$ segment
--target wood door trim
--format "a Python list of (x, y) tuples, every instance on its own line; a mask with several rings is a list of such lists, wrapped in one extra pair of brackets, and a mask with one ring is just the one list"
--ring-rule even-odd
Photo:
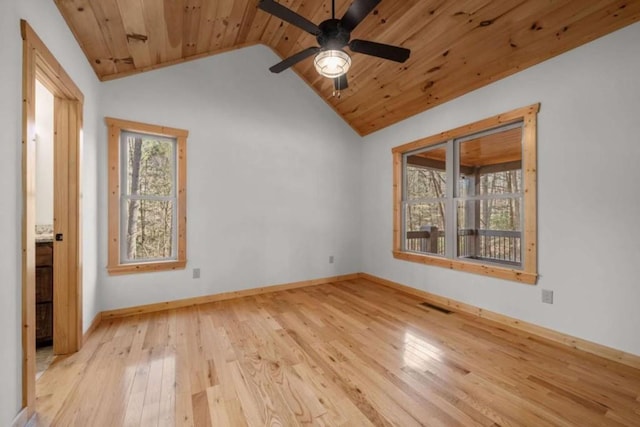
[(31, 27), (26, 20), (20, 20), (21, 35), (24, 42), (29, 44), (33, 54), (37, 55), (37, 64), (33, 64), (38, 79), (56, 96), (79, 101), (80, 103), (84, 103), (84, 95), (59, 63), (55, 57)]
[(23, 200), (22, 237), (22, 341), (23, 352), (22, 385), (22, 404), (29, 419), (35, 411), (35, 190), (35, 86), (36, 78), (52, 92), (55, 98), (70, 103), (67, 112), (68, 128), (74, 127), (68, 134), (70, 146), (66, 156), (54, 165), (54, 170), (64, 164), (69, 176), (69, 201), (66, 212), (61, 213), (68, 217), (68, 255), (68, 261), (72, 271), (65, 280), (57, 285), (56, 292), (63, 296), (64, 310), (54, 308), (61, 316), (60, 320), (68, 326), (65, 352), (77, 351), (82, 343), (82, 280), (81, 259), (80, 164), (80, 131), (82, 127), (82, 109), (84, 97), (82, 93), (42, 41), (25, 20), (21, 20), (20, 25), (23, 42), (23, 74), (22, 78), (23, 94), (22, 123), (22, 178)]

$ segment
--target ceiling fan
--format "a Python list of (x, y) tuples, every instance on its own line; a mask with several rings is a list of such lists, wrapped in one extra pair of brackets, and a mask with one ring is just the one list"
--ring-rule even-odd
[(403, 63), (410, 57), (410, 49), (359, 39), (350, 40), (351, 33), (362, 20), (379, 4), (381, 0), (354, 0), (341, 19), (335, 19), (335, 0), (332, 0), (332, 17), (317, 25), (288, 8), (272, 0), (260, 0), (259, 8), (279, 18), (308, 32), (316, 37), (319, 47), (310, 47), (299, 52), (269, 68), (272, 73), (279, 73), (287, 69), (310, 56), (315, 55), (314, 64), (317, 72), (325, 77), (333, 79), (334, 83), (335, 94), (348, 87), (347, 72), (351, 65), (351, 57), (343, 50), (346, 45), (351, 51)]

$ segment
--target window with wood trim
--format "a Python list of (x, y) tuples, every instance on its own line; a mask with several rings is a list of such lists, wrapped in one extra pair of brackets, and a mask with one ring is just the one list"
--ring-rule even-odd
[(186, 140), (189, 132), (183, 130), (110, 118), (106, 118), (109, 134), (109, 260), (107, 268), (110, 274), (121, 274), (137, 272), (170, 270), (184, 268), (186, 264)]
[(393, 253), (396, 258), (533, 284), (537, 278), (536, 211), (536, 123), (539, 104), (535, 104), (401, 146), (393, 149), (394, 165), (394, 232)]

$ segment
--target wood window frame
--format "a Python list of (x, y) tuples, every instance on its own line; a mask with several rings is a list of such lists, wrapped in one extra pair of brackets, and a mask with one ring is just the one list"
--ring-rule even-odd
[[(517, 109), (396, 147), (392, 148), (393, 164), (393, 255), (397, 259), (431, 265), (529, 284), (535, 284), (538, 276), (537, 269), (537, 115), (541, 104), (537, 103), (529, 106)], [(487, 263), (470, 262), (462, 260), (409, 252), (402, 250), (402, 239), (403, 221), (402, 216), (403, 154), (439, 144), (445, 141), (462, 137), (520, 121), (523, 121), (523, 150), (522, 157), (524, 214), (523, 233), (524, 243), (522, 269), (515, 269)]]
[[(186, 130), (107, 117), (105, 119), (108, 129), (108, 189), (109, 193), (108, 206), (109, 215), (108, 226), (108, 261), (107, 270), (110, 275), (150, 272), (184, 269), (186, 265), (186, 169), (187, 165), (186, 152), (186, 141), (189, 134)], [(176, 232), (177, 242), (176, 259), (172, 260), (148, 261), (136, 263), (122, 263), (120, 254), (121, 244), (120, 222), (121, 216), (121, 144), (120, 137), (122, 131), (127, 131), (173, 138), (177, 141), (176, 149), (177, 185), (176, 191), (177, 201), (177, 228)]]

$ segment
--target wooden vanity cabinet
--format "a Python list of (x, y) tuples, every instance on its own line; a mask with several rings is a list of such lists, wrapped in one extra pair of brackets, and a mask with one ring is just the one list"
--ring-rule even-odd
[(36, 245), (36, 326), (36, 347), (51, 345), (53, 341), (53, 242), (38, 242)]

